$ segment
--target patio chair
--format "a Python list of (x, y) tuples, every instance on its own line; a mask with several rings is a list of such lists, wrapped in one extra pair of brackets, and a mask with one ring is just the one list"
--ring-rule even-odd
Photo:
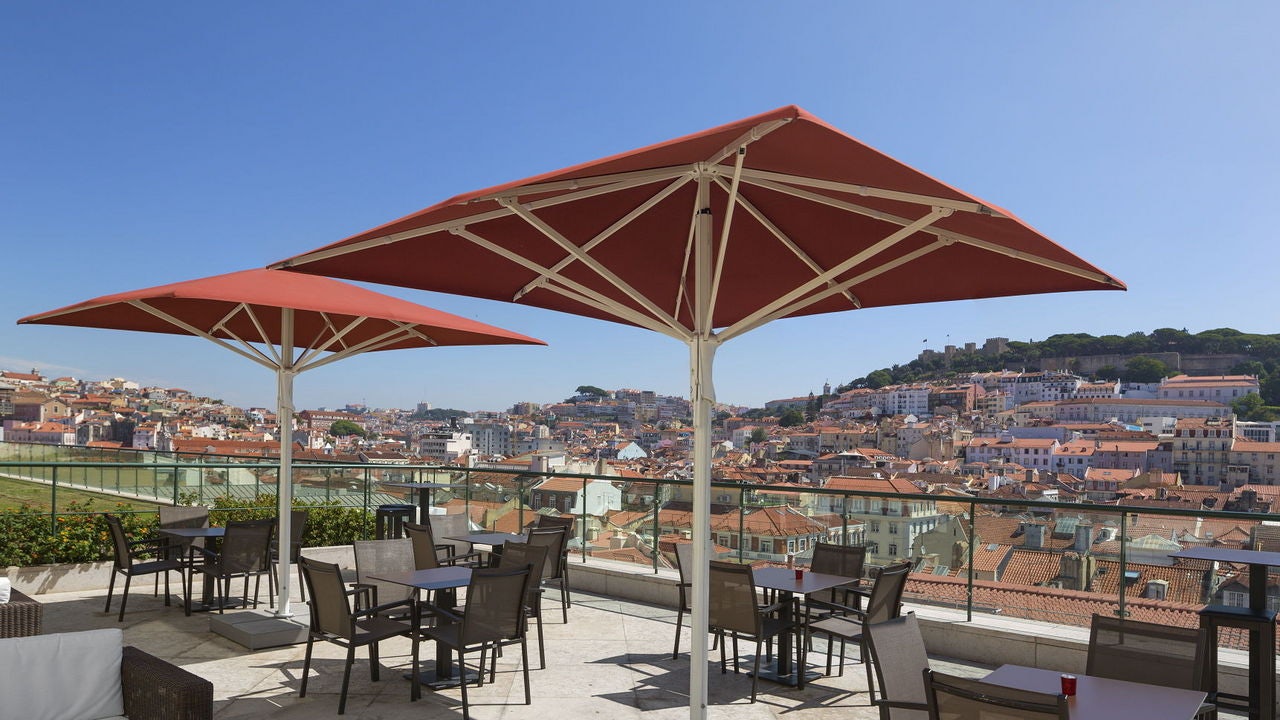
[(578, 523), (578, 518), (571, 516), (558, 516), (543, 514), (538, 514), (535, 519), (533, 527), (538, 529), (555, 528), (563, 527), (566, 531), (566, 538), (571, 539), (575, 537)]
[(905, 562), (884, 567), (877, 576), (868, 596), (865, 610), (855, 607), (832, 604), (839, 612), (808, 624), (806, 630), (808, 635), (821, 634), (828, 638), (826, 674), (830, 675), (833, 646), (839, 641), (841, 658), (839, 675), (843, 675), (845, 647), (849, 641), (859, 644), (859, 658), (866, 669), (869, 698), (874, 701), (874, 684), (864, 632), (865, 626), (899, 617), (901, 609), (901, 599), (911, 564)]
[(414, 615), (414, 604), (407, 599), (354, 611), (349, 596), (360, 593), (361, 589), (348, 589), (344, 584), (341, 571), (337, 564), (325, 563), (303, 556), (299, 561), (310, 595), (310, 626), (299, 695), (305, 698), (314, 643), (317, 639), (348, 648), (337, 714), (344, 714), (351, 672), (357, 647), (369, 647), (371, 681), (378, 681), (380, 668), (378, 650), (380, 641), (399, 636), (409, 637), (412, 643), (412, 673), (411, 700), (420, 698), (419, 673), (419, 644), (415, 616), (406, 622), (387, 617), (395, 609)]
[(463, 537), (471, 532), (470, 522), (465, 512), (442, 515), (430, 515), (428, 521), (431, 527), (434, 544), (444, 551), (439, 558), (440, 564), (449, 565), (477, 566), (483, 564), (482, 553), (474, 550), (472, 544), (464, 540), (453, 540), (448, 538)]
[[(161, 506), (158, 510), (158, 525), (160, 529), (203, 528), (210, 528), (210, 508), (203, 506)], [(184, 562), (187, 567), (185, 572), (189, 573), (196, 553), (193, 548), (206, 548), (206, 538), (180, 538), (161, 534), (172, 547), (171, 556)], [(159, 578), (157, 575), (156, 580), (157, 591)]]
[[(309, 511), (304, 508), (291, 510), (290, 539), (288, 554), (288, 563), (297, 564), (303, 544), (303, 538), (308, 520)], [(274, 592), (279, 583), (277, 563), (280, 561), (278, 523), (271, 543), (270, 552), (272, 592)], [(305, 584), (302, 579), (300, 566), (298, 570), (299, 585), (302, 601), (306, 602), (306, 595)]]
[(833, 611), (832, 604), (857, 607), (859, 597), (853, 588), (862, 578), (866, 547), (861, 545), (845, 546), (819, 542), (814, 545), (810, 567), (811, 572), (840, 576), (850, 578), (850, 585), (832, 588), (824, 592), (805, 596), (806, 616), (810, 617), (813, 612), (824, 615)]
[(377, 540), (355, 540), (353, 544), (356, 572), (356, 582), (353, 587), (364, 592), (356, 595), (356, 609), (363, 609), (384, 604), (399, 603), (413, 598), (416, 591), (412, 586), (375, 580), (369, 576), (387, 573), (403, 573), (417, 570), (413, 548), (413, 540), (406, 538)]
[(567, 625), (567, 610), (571, 603), (568, 581), (568, 566), (567, 555), (564, 550), (568, 532), (562, 528), (534, 528), (528, 532), (528, 543), (548, 547), (546, 562), (540, 584), (556, 583), (559, 587), (563, 621)]
[(993, 720), (1069, 720), (1069, 704), (1066, 696), (1027, 691), (990, 684), (978, 680), (953, 676), (925, 669), (923, 672), (930, 720), (954, 720), (958, 718), (989, 718)]
[[(540, 578), (547, 559), (548, 547), (526, 543), (508, 542), (503, 545), (503, 552), (499, 559), (498, 568), (503, 569), (530, 567), (530, 578)], [(531, 580), (527, 585), (525, 601), (525, 619), (533, 618), (536, 622), (539, 650), (540, 669), (546, 669), (545, 648), (541, 607), (542, 588), (538, 582)]]
[[(250, 577), (255, 578), (253, 604), (258, 604), (262, 575), (270, 576), (270, 544), (275, 525), (274, 517), (256, 520), (229, 522), (217, 553), (205, 547), (197, 549), (198, 555), (204, 557), (205, 562), (193, 564), (187, 578), (187, 591), (186, 614), (191, 615), (191, 588), (194, 583), (194, 575), (201, 574), (213, 581), (217, 589), (215, 594), (221, 598), (231, 595), (231, 580), (243, 578), (242, 603), (248, 604), (248, 586)], [(274, 603), (274, 591), (269, 579), (269, 603)], [(219, 614), (225, 613), (226, 602), (218, 602)]]
[(173, 546), (164, 538), (130, 541), (126, 537), (120, 518), (110, 514), (104, 514), (113, 543), (113, 565), (104, 612), (109, 613), (117, 573), (126, 577), (117, 621), (123, 622), (132, 577), (163, 573), (165, 581), (165, 606), (171, 605), (169, 572), (178, 572), (180, 581), (187, 593), (186, 598), (189, 605), (189, 590), (185, 589), (183, 561), (173, 556)]
[(930, 667), (923, 638), (914, 611), (886, 621), (867, 625), (865, 631), (866, 641), (879, 690), (879, 697), (872, 699), (872, 703), (879, 708), (880, 720), (925, 720), (928, 716), (927, 695), (922, 672)]
[[(1211, 670), (1207, 662), (1208, 632), (1202, 628), (1187, 628), (1123, 619), (1095, 614), (1092, 618), (1087, 660), (1086, 675), (1189, 690), (1206, 691)], [(1217, 708), (1211, 696), (1196, 714), (1199, 718), (1216, 717)]]
[(419, 570), (432, 569), (440, 567), (440, 553), (448, 553), (453, 549), (453, 544), (435, 543), (432, 525), (428, 522), (423, 524), (407, 522), (403, 526), (408, 539), (412, 542), (412, 546), (415, 569)]
[[(794, 597), (787, 601), (760, 606), (751, 566), (714, 560), (710, 565), (708, 618), (710, 629), (717, 634), (721, 653), (721, 673), (726, 673), (726, 633), (732, 638), (734, 649), (734, 673), (739, 673), (738, 638), (744, 638), (755, 641), (754, 665), (752, 676), (751, 703), (756, 701), (762, 642), (787, 633), (795, 634), (796, 663), (799, 689), (803, 689), (805, 684), (803, 636), (800, 630), (799, 597)], [(790, 619), (784, 619), (784, 607), (787, 603), (791, 605)]]
[(467, 602), (465, 610), (460, 616), (441, 610), (436, 611), (455, 622), (421, 630), (422, 639), (432, 639), (456, 652), (459, 676), (465, 679), (460, 683), (463, 708), (463, 720), (469, 720), (469, 702), (467, 690), (465, 659), (467, 654), (480, 652), (477, 670), (477, 686), (484, 685), (485, 661), (488, 656), (490, 683), (496, 678), (496, 659), (499, 648), (519, 643), (526, 705), (531, 703), (527, 645), (525, 635), (526, 621), (524, 608), (528, 584), (532, 582), (530, 566), (517, 567), (473, 570), (467, 589)]
[[(672, 659), (678, 658), (683, 616), (687, 613), (691, 613), (688, 592), (692, 584), (687, 573), (691, 571), (693, 563), (693, 544), (687, 543), (676, 543), (675, 548), (676, 565), (680, 580), (678, 585), (679, 599), (675, 637)], [(719, 640), (718, 636), (713, 635), (713, 642), (709, 649), (714, 651)]]

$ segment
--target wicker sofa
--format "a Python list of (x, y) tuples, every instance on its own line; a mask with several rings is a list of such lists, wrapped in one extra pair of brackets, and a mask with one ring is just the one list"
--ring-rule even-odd
[(0, 639), (0, 715), (35, 720), (211, 720), (213, 713), (213, 688), (210, 682), (172, 664), (133, 647), (122, 647), (123, 633), (119, 628)]

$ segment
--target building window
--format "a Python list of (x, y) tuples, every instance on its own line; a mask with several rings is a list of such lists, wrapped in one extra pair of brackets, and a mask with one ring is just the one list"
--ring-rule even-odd
[(1223, 591), (1223, 604), (1228, 606), (1239, 607), (1248, 607), (1248, 596), (1246, 592), (1230, 591)]
[(895, 544), (890, 544), (888, 547), (888, 554), (893, 557), (896, 557), (898, 553), (898, 546)]
[(895, 522), (890, 522), (888, 525), (888, 530), (889, 534), (898, 534), (898, 524)]

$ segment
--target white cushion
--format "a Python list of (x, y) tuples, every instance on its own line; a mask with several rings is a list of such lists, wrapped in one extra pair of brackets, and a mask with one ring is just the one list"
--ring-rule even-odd
[(120, 678), (123, 634), (119, 628), (0, 639), (0, 715), (27, 720), (100, 720), (123, 716), (123, 697)]

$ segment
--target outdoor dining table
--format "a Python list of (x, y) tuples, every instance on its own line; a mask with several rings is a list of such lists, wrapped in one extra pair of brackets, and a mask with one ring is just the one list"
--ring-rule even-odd
[[(192, 604), (191, 608), (192, 612), (206, 612), (220, 609), (240, 607), (242, 603), (235, 597), (215, 597), (214, 592), (215, 582), (211, 574), (205, 572), (202, 587), (202, 596), (199, 604)], [(226, 527), (191, 527), (189, 528), (160, 528), (159, 533), (186, 540), (207, 539), (215, 542), (225, 537)], [(204, 562), (208, 563), (212, 562), (212, 557), (206, 556)]]
[[(456, 604), (455, 588), (467, 586), (470, 581), (472, 569), (464, 566), (443, 566), (441, 567), (407, 572), (370, 574), (370, 579), (413, 587), (417, 590), (449, 591), (437, 593), (435, 607), (445, 611), (454, 611)], [(437, 643), (434, 665), (425, 665), (420, 669), (419, 678), (421, 683), (435, 689), (440, 689), (455, 686), (462, 682), (465, 671), (455, 674), (451, 654), (447, 646)]]
[(502, 532), (477, 532), (461, 535), (447, 536), (443, 539), (469, 543), (473, 546), (478, 545), (489, 547), (489, 563), (495, 565), (502, 552), (502, 546), (508, 542), (527, 542), (527, 536), (523, 534), (518, 534)]
[[(797, 579), (794, 569), (770, 567), (753, 569), (754, 584), (759, 588), (775, 590), (780, 594), (783, 621), (801, 622), (792, 616), (791, 600), (796, 594), (804, 595), (846, 585), (852, 582), (850, 577), (806, 571)], [(773, 669), (761, 668), (760, 677), (789, 685), (798, 685), (799, 675), (791, 666), (792, 640), (789, 632), (779, 635), (779, 647)], [(805, 679), (818, 678), (821, 674), (802, 668), (798, 671), (806, 672)]]
[[(1074, 720), (1133, 720), (1137, 718), (1159, 718), (1163, 720), (1189, 720), (1197, 714), (1206, 698), (1206, 692), (1166, 687), (1077, 674), (1077, 693), (1068, 699), (1070, 717)], [(1006, 687), (1056, 695), (1061, 692), (1061, 675), (1059, 671), (1008, 664), (1001, 666), (983, 678), (983, 682)]]
[(452, 487), (451, 483), (417, 482), (383, 482), (383, 486), (415, 490), (419, 509), (419, 522), (427, 522), (433, 503), (434, 490)]

